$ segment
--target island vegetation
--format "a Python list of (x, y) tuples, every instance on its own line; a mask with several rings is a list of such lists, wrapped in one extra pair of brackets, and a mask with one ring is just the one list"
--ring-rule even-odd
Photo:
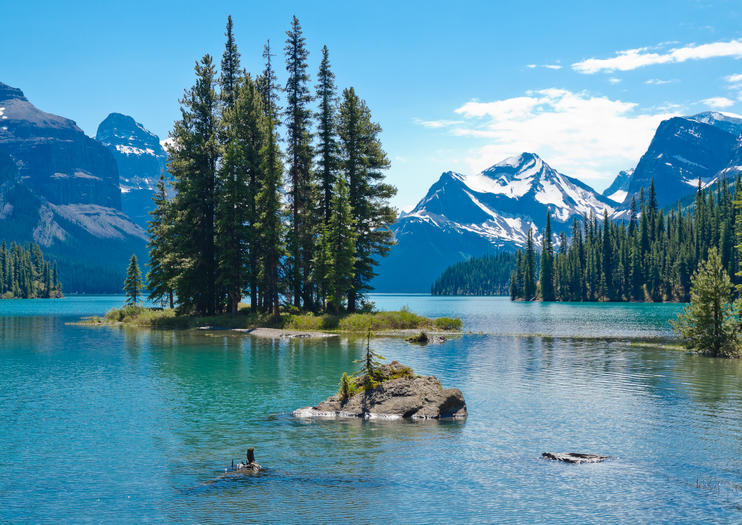
[(13, 242), (8, 246), (4, 240), (0, 247), (0, 298), (4, 299), (15, 298), (55, 298), (62, 297), (62, 286), (59, 280), (56, 263), (45, 259), (41, 249), (36, 243), (28, 243), (24, 245)]
[(230, 16), (226, 30), (226, 43), (219, 74), (211, 56), (207, 54), (195, 66), (196, 81), (181, 100), (181, 119), (174, 124), (168, 169), (173, 179), (172, 190), (165, 179), (160, 180), (150, 227), (150, 257), (147, 284), (150, 299), (168, 306), (180, 315), (211, 316), (226, 312), (237, 317), (243, 295), (249, 297), (249, 308), (253, 318), (269, 313), (277, 324), (282, 322), (282, 311), (324, 313), (334, 318), (368, 309), (365, 294), (369, 289), (378, 257), (385, 256), (394, 241), (389, 226), (397, 216), (389, 201), (397, 189), (383, 181), (389, 162), (379, 139), (381, 127), (373, 120), (368, 106), (350, 86), (338, 96), (327, 47), (322, 48), (316, 86), (311, 90), (307, 59), (309, 54), (299, 21), (294, 16), (284, 46), (286, 72), (285, 107), (280, 107), (272, 50), (268, 42), (263, 51), (264, 69), (258, 74), (246, 73), (241, 64)]

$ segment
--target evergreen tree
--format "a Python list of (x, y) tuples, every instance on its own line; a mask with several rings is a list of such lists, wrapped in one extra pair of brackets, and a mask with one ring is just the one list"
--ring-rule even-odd
[(323, 227), (322, 242), (321, 249), (323, 253), (323, 264), (326, 268), (324, 278), (326, 290), (328, 310), (336, 313), (340, 312), (354, 282), (355, 253), (357, 232), (350, 205), (348, 188), (343, 177), (339, 177), (336, 182), (331, 202), (331, 214), (329, 223)]
[(337, 142), (335, 109), (336, 103), (336, 89), (334, 81), (335, 76), (330, 68), (329, 53), (327, 46), (322, 47), (322, 59), (320, 64), (316, 89), (316, 97), (319, 101), (319, 111), (316, 115), (318, 122), (318, 135), (319, 143), (317, 148), (318, 158), (317, 165), (321, 188), (322, 203), (321, 212), (325, 224), (329, 223), (332, 193), (335, 182), (335, 178), (338, 165), (338, 146)]
[(9, 246), (4, 240), (0, 246), (0, 298), (48, 298), (61, 297), (61, 284), (58, 279), (56, 271), (56, 262), (54, 262), (53, 271), (50, 262), (46, 260), (40, 247), (34, 243), (29, 243), (22, 245), (12, 242)]
[(256, 199), (256, 214), (257, 220), (255, 229), (259, 236), (257, 242), (259, 253), (259, 281), (262, 287), (262, 302), (264, 311), (270, 311), (277, 319), (279, 315), (279, 298), (281, 293), (280, 270), (281, 259), (284, 255), (282, 211), (281, 198), (282, 176), (283, 169), (276, 128), (278, 124), (277, 115), (278, 110), (277, 101), (275, 75), (272, 69), (270, 47), (267, 42), (263, 55), (266, 61), (265, 68), (258, 85), (262, 95), (263, 107), (266, 118), (265, 122), (266, 140), (262, 154), (265, 163), (263, 176)]
[(543, 301), (555, 301), (554, 288), (554, 256), (551, 223), (551, 216), (549, 211), (547, 211), (546, 220), (543, 237), (541, 256), (540, 273), (540, 282), (541, 296)]
[(348, 181), (350, 203), (358, 233), (356, 243), (354, 277), (353, 285), (348, 294), (348, 311), (355, 311), (365, 291), (370, 289), (369, 283), (375, 275), (374, 268), (378, 265), (377, 256), (386, 256), (393, 243), (393, 235), (389, 227), (396, 219), (396, 212), (389, 204), (389, 199), (396, 194), (396, 188), (383, 182), (384, 177), (383, 173), (390, 165), (379, 139), (381, 127), (372, 121), (370, 111), (363, 100), (358, 97), (352, 87), (343, 91), (343, 99), (339, 109), (338, 130), (340, 149), (340, 161), (341, 175)]
[(531, 228), (528, 229), (522, 270), (523, 276), (523, 296), (526, 300), (530, 300), (534, 298), (536, 294), (535, 269), (535, 260), (536, 256), (535, 251), (535, 245), (533, 237), (533, 232)]
[(716, 248), (712, 247), (709, 251), (707, 260), (701, 264), (692, 279), (691, 302), (685, 307), (683, 312), (672, 325), (680, 333), (686, 346), (705, 354), (718, 357), (733, 357), (741, 354), (738, 339), (738, 323), (731, 297), (732, 285), (730, 279), (722, 265), (721, 259)]
[(170, 154), (169, 170), (174, 179), (176, 193), (172, 203), (174, 223), (174, 252), (180, 263), (180, 270), (175, 281), (175, 288), (181, 308), (188, 311), (192, 310), (198, 313), (212, 315), (221, 307), (222, 296), (216, 285), (216, 270), (215, 219), (217, 188), (217, 167), (219, 159), (218, 134), (219, 130), (218, 99), (215, 89), (215, 69), (210, 55), (205, 55), (195, 67), (196, 84), (187, 91), (181, 101), (181, 119), (175, 123), (172, 135), (175, 145)]
[(243, 292), (249, 285), (252, 310), (256, 309), (258, 304), (259, 254), (257, 197), (265, 174), (267, 139), (267, 121), (263, 105), (263, 98), (249, 74), (239, 82), (233, 108), (226, 110), (225, 115), (227, 133), (229, 138), (220, 170), (220, 182), (216, 224), (219, 253), (219, 284), (228, 290), (229, 310), (235, 315)]
[(227, 22), (225, 35), (227, 38), (221, 64), (221, 75), (219, 81), (221, 88), (221, 97), (226, 107), (230, 108), (234, 106), (238, 84), (242, 75), (240, 69), (240, 55), (237, 49), (233, 34), (233, 24), (231, 15), (229, 15)]
[(123, 289), (127, 297), (126, 304), (131, 305), (136, 305), (140, 296), (140, 292), (143, 286), (140, 269), (138, 265), (136, 255), (132, 255), (127, 271), (127, 275), (125, 280)]
[(312, 309), (312, 289), (309, 283), (315, 238), (315, 230), (316, 222), (313, 208), (315, 188), (312, 177), (311, 117), (312, 113), (308, 107), (311, 97), (307, 85), (309, 81), (307, 70), (307, 61), (308, 53), (299, 20), (294, 16), (287, 37), (285, 48), (286, 60), (286, 68), (289, 74), (285, 87), (287, 107), (285, 111), (287, 135), (287, 153), (289, 177), (289, 185), (288, 194), (291, 207), (289, 241), (289, 263), (291, 275), (291, 285), (294, 305)]
[(172, 207), (168, 196), (164, 173), (159, 179), (153, 198), (155, 206), (154, 210), (150, 212), (151, 219), (148, 223), (149, 240), (148, 244), (149, 252), (149, 271), (147, 275), (147, 280), (150, 300), (156, 302), (168, 301), (170, 308), (174, 307), (173, 289), (178, 269), (176, 260), (174, 256), (174, 248)]

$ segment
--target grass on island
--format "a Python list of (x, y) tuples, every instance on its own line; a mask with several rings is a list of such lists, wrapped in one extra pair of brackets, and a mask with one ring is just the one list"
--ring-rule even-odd
[(414, 313), (405, 308), (398, 311), (384, 311), (365, 313), (356, 313), (340, 315), (283, 312), (278, 320), (268, 314), (252, 313), (247, 305), (240, 305), (238, 315), (223, 314), (212, 316), (197, 316), (177, 314), (174, 309), (157, 309), (136, 305), (129, 305), (111, 310), (103, 317), (91, 317), (85, 320), (84, 324), (100, 325), (113, 324), (172, 329), (183, 329), (207, 326), (232, 329), (239, 328), (247, 329), (260, 327), (312, 331), (353, 332), (362, 333), (370, 329), (375, 331), (419, 329), (446, 331), (459, 331), (463, 328), (461, 319), (446, 317), (431, 319)]

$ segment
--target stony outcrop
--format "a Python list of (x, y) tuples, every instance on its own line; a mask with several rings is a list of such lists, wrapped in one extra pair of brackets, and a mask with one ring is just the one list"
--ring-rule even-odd
[(581, 453), (561, 453), (543, 452), (542, 457), (549, 460), (578, 464), (585, 463), (596, 463), (601, 462), (609, 458), (609, 456)]
[(294, 411), (294, 416), (302, 418), (357, 418), (372, 419), (376, 418), (389, 419), (463, 419), (467, 417), (466, 404), (462, 392), (455, 388), (444, 389), (438, 379), (433, 376), (418, 376), (409, 368), (395, 361), (390, 364), (380, 367), (380, 377), (389, 377), (369, 389), (361, 387), (365, 382), (365, 376), (355, 379), (358, 391), (344, 400), (339, 393), (313, 407), (306, 407)]

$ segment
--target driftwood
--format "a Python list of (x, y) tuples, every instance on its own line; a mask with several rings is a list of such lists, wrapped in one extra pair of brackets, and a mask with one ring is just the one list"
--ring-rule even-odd
[(543, 452), (542, 457), (546, 459), (576, 464), (585, 463), (596, 463), (601, 462), (609, 458), (609, 456), (581, 453), (559, 453)]

